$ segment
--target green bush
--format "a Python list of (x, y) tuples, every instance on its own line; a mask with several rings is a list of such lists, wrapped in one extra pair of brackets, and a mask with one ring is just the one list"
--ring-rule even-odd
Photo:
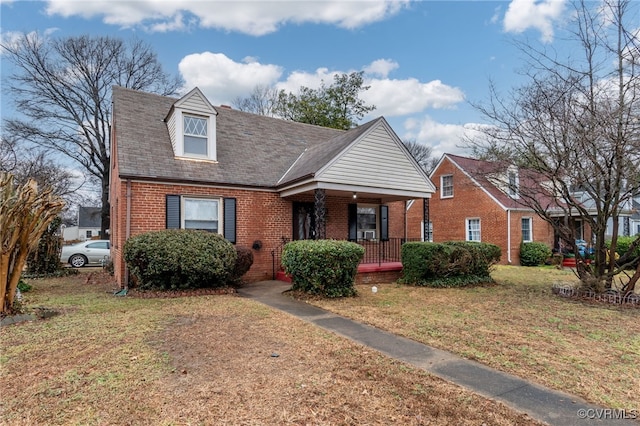
[(232, 273), (231, 280), (233, 284), (238, 285), (241, 283), (241, 277), (247, 273), (252, 265), (254, 260), (253, 253), (251, 249), (247, 247), (237, 246), (235, 247), (237, 256), (234, 268)]
[(31, 275), (46, 276), (52, 276), (57, 272), (64, 268), (60, 260), (60, 256), (62, 245), (62, 238), (57, 234), (63, 220), (59, 217), (55, 217), (41, 236), (36, 249), (29, 253), (27, 260), (27, 273)]
[(403, 267), (402, 283), (415, 285), (437, 287), (456, 287), (492, 281), (490, 274), (490, 267), (499, 261), (501, 254), (499, 247), (492, 244), (472, 242), (451, 242), (441, 243), (419, 242), (409, 242), (402, 246), (401, 256)]
[(536, 266), (544, 264), (551, 256), (552, 253), (550, 248), (545, 243), (539, 242), (521, 242), (520, 247), (520, 264), (523, 266)]
[(236, 262), (237, 255), (234, 246), (218, 234), (192, 230), (176, 230), (150, 232), (129, 238), (124, 246), (124, 258), (132, 275), (136, 278), (138, 287), (144, 289), (167, 290), (197, 288), (215, 288), (229, 285)]
[[(636, 259), (640, 256), (640, 245), (637, 246), (633, 253), (628, 253), (631, 245), (636, 239), (640, 237), (634, 236), (622, 236), (617, 239), (616, 251), (620, 256), (621, 261), (627, 262), (631, 260)], [(637, 267), (637, 259), (632, 265), (633, 267)], [(626, 254), (626, 257), (622, 257)]]
[(282, 256), (282, 264), (286, 273), (292, 277), (292, 289), (331, 298), (352, 296), (356, 295), (355, 280), (358, 265), (364, 255), (364, 248), (358, 244), (346, 241), (328, 240), (301, 240), (287, 243), (284, 248)]

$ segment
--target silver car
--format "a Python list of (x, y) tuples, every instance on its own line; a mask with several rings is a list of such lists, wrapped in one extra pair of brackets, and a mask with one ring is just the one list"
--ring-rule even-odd
[(79, 268), (89, 264), (103, 264), (110, 256), (110, 242), (107, 240), (89, 240), (84, 242), (68, 246), (63, 246), (61, 254), (61, 263), (68, 263), (73, 267)]

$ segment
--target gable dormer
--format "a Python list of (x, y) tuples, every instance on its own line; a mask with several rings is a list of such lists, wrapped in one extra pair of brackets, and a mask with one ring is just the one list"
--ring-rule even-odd
[(487, 176), (488, 180), (511, 198), (515, 199), (519, 199), (519, 184), (520, 186), (519, 172), (517, 166), (511, 165), (503, 173), (494, 173)]
[(166, 120), (175, 157), (187, 159), (205, 160), (216, 161), (216, 118), (217, 112), (201, 91), (196, 87), (176, 102), (167, 116)]

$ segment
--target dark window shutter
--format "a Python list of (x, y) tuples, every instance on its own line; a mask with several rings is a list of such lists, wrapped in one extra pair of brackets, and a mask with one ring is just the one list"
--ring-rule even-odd
[(166, 195), (166, 229), (178, 229), (181, 227), (180, 206), (180, 195)]
[(388, 213), (388, 206), (384, 205), (380, 205), (380, 237), (381, 241), (387, 241), (389, 240)]
[(223, 207), (224, 211), (223, 216), (223, 228), (224, 226), (223, 234), (225, 238), (229, 241), (234, 244), (236, 243), (236, 198), (224, 198)]
[(357, 241), (357, 204), (348, 204), (348, 241)]

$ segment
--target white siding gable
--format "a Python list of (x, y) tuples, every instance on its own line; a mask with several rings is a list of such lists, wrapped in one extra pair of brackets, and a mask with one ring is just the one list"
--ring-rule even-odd
[(353, 143), (334, 160), (316, 174), (316, 179), (323, 182), (388, 189), (402, 188), (409, 191), (424, 192), (435, 192), (435, 188), (425, 173), (420, 168), (399, 139), (383, 119)]
[[(175, 103), (166, 121), (174, 153), (176, 157), (216, 161), (216, 118), (217, 112), (204, 95), (198, 88), (195, 88)], [(185, 153), (184, 146), (184, 131), (183, 124), (185, 115), (189, 115), (206, 120), (207, 136), (207, 155), (192, 155)]]

